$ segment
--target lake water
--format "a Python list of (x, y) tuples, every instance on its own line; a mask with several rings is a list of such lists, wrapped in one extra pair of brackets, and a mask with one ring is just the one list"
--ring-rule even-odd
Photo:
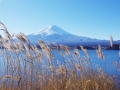
[[(120, 58), (119, 57), (119, 50), (102, 50), (105, 56), (105, 58), (103, 61), (102, 59), (98, 57), (96, 50), (88, 50), (92, 64), (93, 67), (96, 68), (101, 68), (105, 71), (109, 71), (109, 73), (114, 73), (116, 70), (116, 66), (112, 63), (117, 62), (117, 64)], [(62, 56), (58, 54), (58, 52), (54, 50), (53, 52), (57, 59), (62, 62), (63, 58)], [(85, 57), (87, 57), (85, 53), (81, 50), (79, 50), (80, 54), (80, 58)], [(71, 50), (71, 54), (75, 53), (74, 52), (74, 50)], [(120, 63), (119, 64), (120, 66)]]
[[(91, 60), (93, 68), (98, 69), (96, 68), (101, 68), (105, 71), (109, 71), (109, 73), (114, 73), (116, 70), (116, 66), (114, 66), (113, 62), (118, 62), (119, 60), (119, 50), (103, 50), (104, 56), (105, 54), (105, 59), (103, 60), (100, 58), (98, 56), (96, 52), (96, 50), (88, 50)], [(59, 51), (53, 50), (53, 54), (54, 54), (56, 58), (55, 59), (63, 63), (64, 63), (64, 59), (66, 61), (70, 59), (73, 59), (73, 56), (72, 58), (74, 51), (75, 50), (70, 50), (71, 54), (72, 55), (68, 56), (64, 53), (63, 55), (65, 55), (65, 58), (62, 57), (58, 52)], [(81, 50), (79, 50), (80, 56), (80, 58), (85, 57), (87, 57), (85, 53)], [(0, 59), (0, 63), (1, 61), (0, 66), (1, 74), (3, 70), (4, 73), (3, 63), (1, 62), (4, 61)], [(37, 62), (35, 65), (37, 66)], [(73, 60), (73, 61), (77, 62), (74, 60)], [(46, 62), (47, 64), (47, 59)], [(120, 66), (120, 63), (119, 64)]]

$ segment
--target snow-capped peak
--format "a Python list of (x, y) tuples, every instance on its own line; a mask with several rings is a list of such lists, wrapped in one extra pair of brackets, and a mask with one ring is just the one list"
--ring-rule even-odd
[(39, 34), (47, 36), (48, 35), (57, 34), (61, 35), (64, 34), (68, 34), (66, 35), (71, 34), (67, 32), (58, 27), (59, 26), (54, 25), (50, 25), (48, 26), (45, 28), (44, 28), (41, 30), (32, 34), (33, 35), (39, 35)]
[(38, 43), (36, 42), (40, 39), (44, 41), (45, 42), (49, 41), (49, 42), (64, 43), (69, 43), (84, 42), (94, 42), (99, 40), (95, 39), (92, 39), (87, 37), (79, 36), (74, 35), (67, 32), (59, 27), (55, 25), (51, 25), (47, 26), (47, 27), (42, 29), (42, 30), (39, 31), (34, 33), (27, 36), (32, 43)]

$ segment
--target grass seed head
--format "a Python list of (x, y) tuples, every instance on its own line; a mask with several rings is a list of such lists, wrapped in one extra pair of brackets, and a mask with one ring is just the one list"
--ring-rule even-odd
[(113, 46), (113, 38), (111, 34), (110, 39), (110, 44), (112, 48)]

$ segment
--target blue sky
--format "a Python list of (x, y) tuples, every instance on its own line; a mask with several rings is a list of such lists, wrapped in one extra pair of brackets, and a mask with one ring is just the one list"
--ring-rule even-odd
[(1, 0), (0, 5), (0, 21), (4, 23), (7, 27), (10, 33), (16, 33), (22, 32), (26, 34), (27, 35), (42, 29), (43, 28), (49, 25), (56, 25), (69, 32), (76, 35), (89, 37), (93, 38), (104, 39), (109, 39), (110, 35), (112, 35), (114, 39), (115, 40), (116, 40), (120, 39), (120, 0)]

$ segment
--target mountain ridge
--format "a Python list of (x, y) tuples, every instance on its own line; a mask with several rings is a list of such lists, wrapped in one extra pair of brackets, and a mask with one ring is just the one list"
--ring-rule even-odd
[(32, 34), (35, 35), (45, 33), (48, 35), (57, 33), (58, 34), (71, 34), (67, 32), (59, 27), (55, 25), (48, 25), (48, 26), (39, 31), (38, 31)]
[(97, 39), (92, 39), (87, 37), (79, 36), (72, 34), (68, 32), (67, 32), (59, 27), (55, 25), (50, 25), (46, 27), (41, 30), (31, 34), (27, 36), (31, 41), (33, 43), (38, 43), (36, 41), (39, 39), (43, 40), (45, 42), (49, 41), (49, 42), (64, 43), (69, 43), (84, 42), (89, 42), (93, 41), (91, 42), (101, 41)]

